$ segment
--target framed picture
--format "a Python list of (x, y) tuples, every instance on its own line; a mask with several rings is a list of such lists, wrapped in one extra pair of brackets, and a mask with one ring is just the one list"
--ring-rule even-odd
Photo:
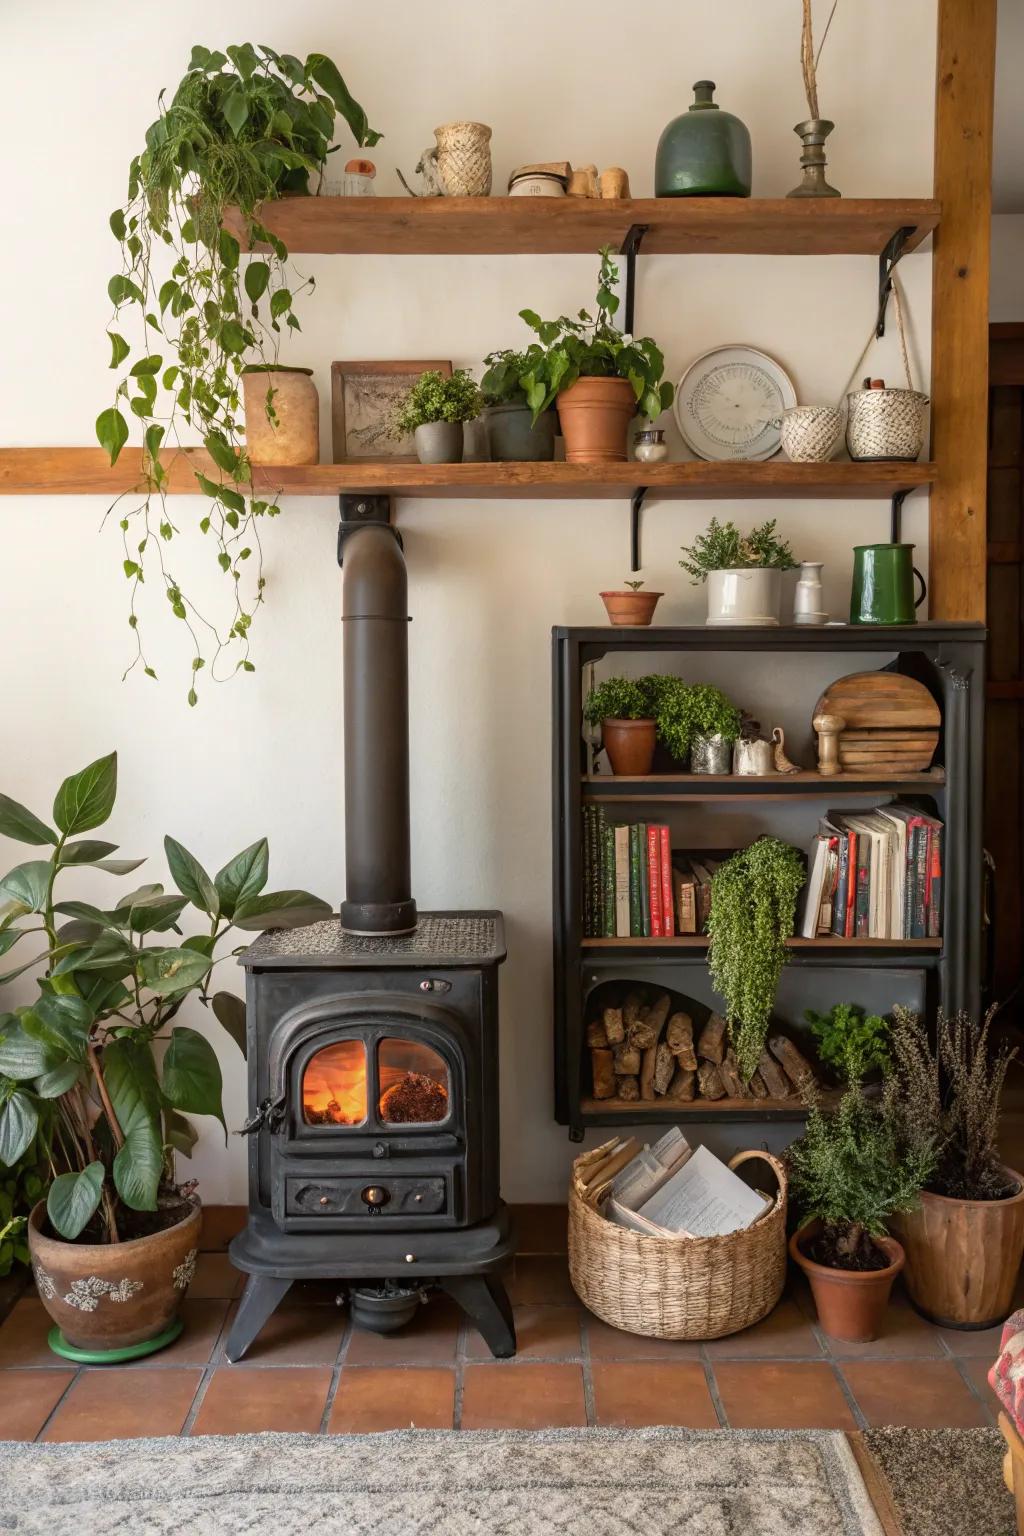
[(389, 427), (397, 405), (402, 396), (422, 373), (435, 370), (449, 377), (452, 373), (452, 361), (425, 360), (421, 361), (375, 361), (333, 362), (331, 366), (333, 463), (393, 459), (414, 461), (416, 457), (412, 437), (396, 438), (390, 435)]

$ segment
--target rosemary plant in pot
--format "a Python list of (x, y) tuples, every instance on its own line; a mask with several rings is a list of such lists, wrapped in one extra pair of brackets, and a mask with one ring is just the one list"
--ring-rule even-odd
[(683, 546), (684, 558), (678, 564), (691, 575), (694, 585), (707, 584), (708, 625), (740, 625), (777, 626), (779, 622), (782, 571), (794, 569), (796, 565), (790, 545), (776, 536), (776, 519), (771, 519), (743, 535), (731, 521), (722, 524), (713, 516), (706, 530), (695, 539), (693, 546)]
[(600, 725), (603, 744), (615, 775), (645, 776), (650, 773), (656, 744), (656, 727), (651, 692), (652, 678), (635, 679), (612, 677), (599, 684), (590, 694), (584, 703), (584, 713), (588, 723)]
[(547, 322), (529, 308), (519, 313), (539, 338), (539, 346), (531, 349), (531, 368), (521, 377), (535, 422), (556, 400), (568, 462), (595, 463), (626, 461), (628, 423), (638, 413), (653, 421), (672, 404), (674, 386), (663, 378), (663, 354), (651, 338), (636, 339), (617, 330), (611, 322), (620, 302), (613, 290), (618, 282), (618, 269), (612, 259), (612, 247), (601, 249), (595, 316), (582, 308), (575, 319), (565, 316)]
[(834, 1110), (827, 1113), (813, 1097), (804, 1134), (787, 1152), (791, 1194), (802, 1224), (790, 1241), (790, 1255), (808, 1277), (822, 1327), (831, 1336), (855, 1343), (877, 1338), (894, 1280), (905, 1262), (902, 1246), (887, 1233), (887, 1224), (895, 1213), (912, 1209), (932, 1163), (928, 1146), (908, 1149), (902, 1145), (885, 1100), (880, 1104), (867, 1100), (859, 1082), (852, 1081)]
[[(288, 248), (264, 225), (264, 206), (281, 195), (309, 190), (309, 178), (319, 178), (331, 148), (338, 112), (361, 147), (379, 139), (330, 58), (315, 52), (304, 60), (246, 43), (221, 52), (195, 46), (185, 76), (145, 133), (145, 147), (130, 162), (126, 203), (108, 221), (120, 248), (120, 267), (107, 286), (114, 313), (107, 333), (117, 382), (112, 403), (96, 420), (96, 437), (114, 465), (128, 441), (132, 418), (141, 423), (143, 451), (139, 488), (114, 502), (121, 535), (135, 652), (131, 665), (154, 677), (143, 648), (139, 624), (149, 576), (189, 635), (192, 653), (189, 702), (196, 703), (198, 672), (216, 677), (254, 670), (249, 654), (249, 631), (255, 611), (265, 600), (259, 526), (278, 511), (277, 499), (252, 485), (251, 462), (281, 461), (285, 440), (276, 431), (303, 416), (299, 461), (309, 460), (309, 380), (298, 373), (275, 373), (282, 334), (300, 329), (294, 300), (314, 283), (288, 277)], [(198, 527), (229, 584), (226, 622), (208, 621), (181, 587), (172, 550), (182, 531), (165, 497), (179, 449), (197, 440), (204, 450), (184, 466), (210, 504)], [(134, 317), (138, 332), (130, 342), (124, 332)], [(243, 414), (242, 375), (248, 365), (249, 373)]]
[[(265, 839), (242, 851), (212, 878), (187, 849), (168, 837), (164, 849), (175, 889), (146, 883), (109, 907), (63, 897), (62, 887), (76, 875), (125, 877), (143, 861), (115, 858), (116, 844), (84, 836), (109, 820), (116, 793), (116, 754), (110, 754), (63, 781), (56, 795), (51, 825), (8, 797), (0, 795), (0, 832), (48, 854), (19, 864), (0, 881), (0, 954), (19, 948), (20, 962), (0, 982), (41, 968), (34, 1000), (0, 1016), (0, 1163), (12, 1167), (34, 1141), (48, 1170), (46, 1191), (29, 1216), (28, 1241), (39, 1295), (54, 1322), (50, 1347), (73, 1360), (110, 1361), (148, 1354), (178, 1336), (177, 1310), (194, 1272), (202, 1217), (194, 1185), (175, 1181), (174, 1153), (189, 1155), (197, 1136), (188, 1115), (212, 1115), (223, 1125), (220, 1064), (205, 1035), (176, 1021), (183, 1004), (194, 993), (244, 1048), (244, 1004), (230, 993), (210, 994), (210, 977), (231, 930), (297, 926), (329, 914), (329, 905), (304, 891), (265, 892), (269, 851)], [(182, 939), (179, 921), (189, 907), (199, 913), (206, 932)]]
[(523, 379), (541, 359), (542, 349), (534, 343), (524, 351), (502, 349), (491, 353), (484, 359), (485, 371), (481, 380), (481, 390), (490, 456), (494, 462), (536, 462), (554, 460), (557, 417), (553, 407), (543, 410), (535, 420), (529, 404)]
[(925, 1180), (918, 1208), (900, 1215), (894, 1228), (907, 1254), (905, 1281), (912, 1302), (920, 1312), (944, 1326), (982, 1330), (1003, 1321), (1010, 1311), (1024, 1249), (1024, 1176), (1003, 1163), (997, 1145), (1001, 1094), (1012, 1053), (1005, 1044), (992, 1051), (989, 1039), (991, 1013), (979, 1026), (966, 1013), (938, 1017), (933, 1034), (917, 1015), (896, 1007), (891, 1038), (892, 1063), (887, 1084), (903, 1143), (912, 1150), (924, 1144), (935, 1148), (934, 1166)]

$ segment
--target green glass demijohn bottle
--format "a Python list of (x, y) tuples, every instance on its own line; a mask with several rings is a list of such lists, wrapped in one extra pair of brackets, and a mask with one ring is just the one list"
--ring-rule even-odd
[(713, 99), (714, 81), (698, 81), (694, 86), (694, 101), (687, 111), (669, 123), (663, 131), (657, 147), (655, 174), (655, 196), (660, 197), (693, 196), (721, 196), (750, 197), (752, 170), (751, 141), (748, 129), (737, 117), (721, 109)]

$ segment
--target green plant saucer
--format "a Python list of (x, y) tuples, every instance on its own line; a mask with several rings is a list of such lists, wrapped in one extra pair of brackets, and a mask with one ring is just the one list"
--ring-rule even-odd
[(49, 1331), (48, 1342), (50, 1349), (56, 1354), (75, 1363), (91, 1365), (122, 1363), (150, 1355), (166, 1347), (179, 1337), (183, 1328), (183, 1321), (178, 1317), (163, 1331), (153, 1338), (132, 1345), (106, 1350), (92, 1350), (79, 1348), (68, 1342), (59, 1328), (55, 1326)]

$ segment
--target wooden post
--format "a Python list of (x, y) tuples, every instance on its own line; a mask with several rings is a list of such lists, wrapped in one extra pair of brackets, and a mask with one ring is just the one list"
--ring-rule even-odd
[(989, 269), (996, 0), (939, 0), (936, 93), (934, 192), (942, 207), (933, 247), (931, 396), (932, 404), (932, 456), (939, 464), (939, 479), (930, 500), (930, 617), (939, 619), (984, 621), (986, 601), (986, 484)]

